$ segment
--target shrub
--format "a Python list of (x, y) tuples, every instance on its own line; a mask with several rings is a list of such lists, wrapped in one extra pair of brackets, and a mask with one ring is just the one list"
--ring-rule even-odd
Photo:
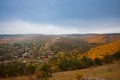
[(76, 79), (79, 80), (83, 80), (83, 77), (86, 75), (82, 72), (78, 72), (76, 75)]
[(114, 59), (119, 60), (120, 58), (120, 51), (118, 51), (114, 54), (113, 55)]
[(87, 57), (83, 57), (81, 60), (81, 68), (85, 68), (89, 67), (93, 65), (93, 61), (91, 59)]
[(26, 64), (25, 67), (24, 71), (26, 75), (29, 75), (34, 74), (36, 66), (35, 68), (34, 64), (33, 66), (32, 63), (28, 63), (30, 64)]
[(58, 64), (58, 68), (63, 71), (64, 71), (68, 70), (69, 66), (69, 62), (68, 59), (64, 58), (63, 58), (59, 60)]
[(98, 58), (95, 58), (94, 60), (94, 64), (100, 66), (98, 65), (102, 65), (102, 60)]
[(38, 80), (39, 79), (43, 77), (43, 73), (39, 71), (38, 70), (35, 74), (35, 76)]
[(112, 63), (113, 59), (112, 55), (106, 55), (103, 59), (104, 64), (105, 63), (109, 63), (107, 64)]
[(43, 64), (39, 65), (36, 69), (36, 74), (35, 72), (36, 78), (48, 78), (52, 76), (52, 73), (51, 68), (49, 64)]

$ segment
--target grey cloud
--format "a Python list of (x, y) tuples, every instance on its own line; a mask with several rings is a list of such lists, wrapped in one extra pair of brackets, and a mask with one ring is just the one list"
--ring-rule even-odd
[(59, 23), (52, 24), (51, 22), (51, 24), (43, 23), (38, 23), (30, 22), (22, 20), (13, 20), (9, 21), (6, 21), (0, 22), (0, 34), (9, 33), (13, 34), (15, 33), (20, 34), (24, 33), (22, 34), (29, 33), (33, 33), (48, 34), (63, 34), (78, 33), (119, 33), (120, 31), (119, 32), (120, 28), (120, 25), (119, 20), (103, 20), (105, 21), (100, 20), (96, 21), (98, 20), (94, 21), (96, 20), (91, 21), (87, 20), (89, 21), (66, 21)]

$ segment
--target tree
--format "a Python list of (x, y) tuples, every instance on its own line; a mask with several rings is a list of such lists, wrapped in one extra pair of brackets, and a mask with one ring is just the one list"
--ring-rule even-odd
[(81, 60), (81, 62), (82, 68), (86, 68), (92, 66), (93, 65), (93, 61), (89, 58), (84, 56)]
[(36, 74), (35, 72), (36, 77), (40, 79), (41, 78), (45, 78), (46, 79), (52, 76), (51, 66), (49, 64), (45, 63), (40, 65), (36, 68)]
[(63, 58), (59, 60), (58, 65), (59, 69), (63, 71), (64, 71), (68, 70), (69, 66), (69, 61), (65, 58)]
[(106, 63), (112, 63), (113, 59), (112, 55), (107, 55), (103, 58), (103, 62)]
[(69, 61), (69, 69), (71, 70), (80, 69), (80, 65), (81, 63), (79, 59), (74, 57), (75, 58), (70, 58)]
[(97, 65), (102, 65), (102, 60), (98, 58), (95, 58), (94, 60), (94, 64)]
[(28, 64), (25, 65), (25, 70), (24, 70), (26, 75), (29, 75), (34, 74), (36, 66), (35, 68), (34, 64), (33, 66), (32, 63)]
[(1, 63), (0, 66), (0, 77), (5, 77), (5, 68), (4, 63)]
[(118, 51), (114, 54), (113, 55), (114, 59), (115, 59), (119, 60), (120, 58), (120, 51)]

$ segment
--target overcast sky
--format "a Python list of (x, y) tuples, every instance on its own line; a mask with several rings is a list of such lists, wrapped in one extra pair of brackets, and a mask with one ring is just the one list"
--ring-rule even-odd
[(34, 33), (45, 34), (63, 34), (82, 33), (120, 33), (120, 0), (0, 0), (0, 34), (24, 34), (30, 34)]

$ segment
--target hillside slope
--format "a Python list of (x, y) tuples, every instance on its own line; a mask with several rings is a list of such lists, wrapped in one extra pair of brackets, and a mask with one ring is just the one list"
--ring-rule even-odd
[(92, 59), (97, 58), (102, 58), (106, 55), (113, 54), (118, 51), (120, 50), (120, 40), (116, 40), (118, 41), (114, 41), (110, 43), (98, 46), (99, 47), (91, 48), (85, 55)]
[[(76, 74), (79, 73), (84, 73), (85, 75), (85, 77), (87, 77), (91, 79), (91, 78), (95, 78), (93, 79), (91, 80), (96, 80), (94, 79), (98, 80), (96, 78), (102, 78), (106, 80), (120, 80), (120, 76), (119, 78), (120, 74), (120, 64), (118, 63), (116, 63), (114, 64), (105, 65), (93, 68), (84, 69), (80, 70), (70, 71), (63, 72), (53, 73), (53, 77), (49, 80), (78, 80), (76, 78)], [(111, 68), (111, 71), (109, 71), (109, 68)]]
[(86, 38), (85, 40), (89, 43), (107, 43), (120, 39), (120, 34), (98, 34), (98, 35), (91, 37)]

